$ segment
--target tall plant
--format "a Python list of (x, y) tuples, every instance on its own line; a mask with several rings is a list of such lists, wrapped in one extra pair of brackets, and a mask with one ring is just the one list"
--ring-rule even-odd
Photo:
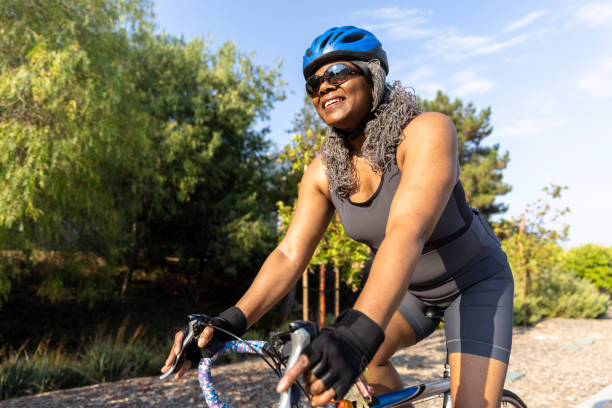
[(240, 52), (235, 44), (227, 43), (214, 51), (200, 38), (189, 43), (167, 34), (155, 34), (150, 2), (143, 0), (55, 0), (51, 2), (5, 0), (0, 7), (0, 223), (0, 242), (4, 257), (19, 261), (21, 268), (0, 268), (0, 303), (7, 298), (11, 283), (31, 259), (33, 250), (43, 252), (47, 260), (60, 259), (59, 267), (44, 273), (46, 283), (41, 286), (55, 292), (64, 291), (70, 279), (70, 261), (87, 257), (93, 260), (80, 277), (100, 275), (94, 282), (114, 282), (119, 266), (127, 265), (123, 287), (126, 291), (132, 270), (142, 265), (169, 273), (186, 294), (197, 300), (205, 276), (233, 275), (253, 269), (251, 265), (268, 250), (274, 240), (271, 199), (275, 174), (273, 158), (268, 155), (267, 129), (255, 126), (266, 117), (274, 102), (283, 96), (279, 71), (254, 65), (250, 56)]

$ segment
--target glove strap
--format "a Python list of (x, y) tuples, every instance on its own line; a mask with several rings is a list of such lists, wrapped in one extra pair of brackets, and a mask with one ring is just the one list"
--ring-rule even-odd
[(340, 314), (337, 318), (333, 326), (341, 330), (348, 330), (353, 334), (350, 339), (358, 349), (364, 353), (367, 360), (366, 366), (371, 361), (379, 347), (383, 342), (385, 338), (384, 332), (382, 328), (365, 314), (357, 310), (349, 309)]
[(219, 314), (219, 317), (224, 319), (229, 323), (233, 330), (232, 331), (235, 335), (240, 337), (246, 332), (247, 322), (246, 318), (243, 312), (242, 312), (238, 307), (234, 306), (230, 308)]

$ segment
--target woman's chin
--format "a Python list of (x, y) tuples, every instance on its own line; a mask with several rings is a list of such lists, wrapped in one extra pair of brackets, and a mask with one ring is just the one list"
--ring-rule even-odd
[(325, 118), (324, 122), (329, 126), (333, 127), (340, 130), (344, 132), (349, 132), (357, 128), (355, 125), (351, 123), (347, 123), (347, 122), (344, 117), (340, 118), (329, 115), (327, 118)]

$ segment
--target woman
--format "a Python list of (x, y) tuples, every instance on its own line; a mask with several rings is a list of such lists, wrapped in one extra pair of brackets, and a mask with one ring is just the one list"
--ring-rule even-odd
[[(368, 279), (353, 308), (343, 313), (312, 342), (296, 364), (280, 381), (277, 390), (283, 392), (302, 374), (313, 396), (312, 403), (318, 405), (343, 396), (367, 365), (369, 381), (376, 394), (402, 388), (401, 379), (388, 360), (398, 349), (415, 344), (433, 331), (440, 321), (424, 316), (427, 305), (443, 309), (451, 370), (451, 392), (455, 407), (498, 407), (511, 346), (513, 280), (506, 258), (497, 240), (480, 215), (466, 204), (464, 192), (460, 182), (456, 131), (447, 116), (435, 113), (420, 113), (415, 97), (397, 82), (390, 86), (385, 80), (389, 64), (381, 44), (371, 32), (347, 25), (328, 30), (314, 40), (304, 56), (303, 67), (307, 90), (320, 117), (329, 126), (322, 154), (313, 161), (303, 176), (295, 212), (286, 236), (268, 257), (251, 286), (237, 304), (216, 318), (216, 324), (240, 335), (281, 299), (299, 279), (336, 209), (350, 237), (369, 245), (375, 255)], [(197, 343), (204, 355), (215, 352), (227, 338), (207, 327)], [(175, 335), (175, 344), (162, 371), (167, 372), (180, 349), (183, 332)], [(191, 362), (187, 361), (175, 377), (180, 377), (190, 368)], [(191, 359), (196, 362), (199, 357), (197, 348)]]

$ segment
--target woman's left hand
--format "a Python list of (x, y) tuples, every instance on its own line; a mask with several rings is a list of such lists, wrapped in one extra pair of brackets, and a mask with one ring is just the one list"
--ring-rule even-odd
[(302, 374), (307, 388), (312, 394), (311, 405), (323, 405), (329, 402), (334, 397), (340, 398), (344, 396), (373, 357), (377, 350), (384, 340), (384, 333), (381, 327), (361, 312), (356, 310), (350, 310), (341, 314), (333, 325), (325, 328), (321, 332), (304, 351), (294, 366), (290, 368), (279, 382), (277, 392), (285, 392)]

